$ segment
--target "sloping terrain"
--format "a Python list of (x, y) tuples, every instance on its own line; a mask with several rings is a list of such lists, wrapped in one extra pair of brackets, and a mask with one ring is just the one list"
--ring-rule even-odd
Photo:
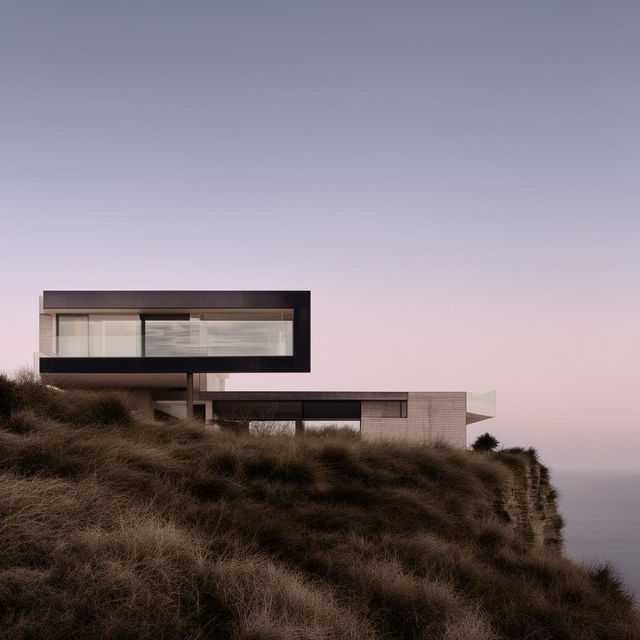
[(17, 383), (0, 376), (0, 638), (9, 640), (81, 638), (274, 640), (278, 639), (591, 640), (639, 640), (638, 616), (616, 578), (606, 567), (585, 569), (570, 562), (559, 553), (561, 525), (547, 471), (529, 450), (486, 454), (458, 451), (442, 446), (424, 447), (366, 443), (349, 434), (310, 434), (300, 437), (236, 435), (216, 432), (197, 424), (146, 424), (133, 419), (116, 395), (57, 391), (27, 379)]

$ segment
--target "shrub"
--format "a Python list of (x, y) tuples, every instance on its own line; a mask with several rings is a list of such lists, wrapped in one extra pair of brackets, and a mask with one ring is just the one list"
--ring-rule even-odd
[(103, 393), (95, 393), (79, 397), (76, 401), (69, 402), (68, 416), (69, 421), (83, 426), (98, 425), (126, 425), (130, 424), (132, 420), (130, 411), (122, 399), (113, 394)]
[(488, 433), (486, 433), (477, 437), (471, 448), (475, 451), (493, 451), (499, 446), (499, 441), (495, 437)]
[(15, 384), (4, 374), (0, 374), (0, 418), (6, 418), (10, 415), (14, 408), (15, 402)]
[(34, 412), (27, 410), (20, 410), (12, 413), (5, 421), (4, 426), (8, 430), (18, 434), (26, 434), (37, 430), (41, 425), (41, 419)]
[(593, 582), (597, 588), (609, 593), (617, 594), (621, 593), (628, 596), (621, 579), (610, 563), (601, 563), (588, 568), (588, 572)]

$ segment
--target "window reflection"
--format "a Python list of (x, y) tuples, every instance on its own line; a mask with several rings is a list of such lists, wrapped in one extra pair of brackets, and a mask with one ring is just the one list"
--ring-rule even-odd
[(88, 326), (88, 315), (65, 315), (58, 315), (57, 332), (57, 350), (59, 355), (69, 357), (85, 357), (89, 355)]
[(293, 356), (293, 309), (223, 309), (198, 314), (152, 315), (112, 314), (58, 314), (58, 355), (70, 357), (168, 357), (191, 356), (199, 357), (242, 356)]
[(293, 355), (293, 321), (270, 321), (266, 320), (238, 321), (206, 320), (201, 322), (201, 331), (204, 335), (202, 348), (207, 350), (205, 355), (216, 356), (282, 356)]
[(191, 355), (191, 337), (190, 320), (157, 320), (150, 318), (146, 318), (145, 323), (144, 334), (145, 356), (180, 356)]
[(141, 355), (141, 328), (140, 317), (136, 315), (89, 315), (89, 355), (95, 357), (135, 357)]
[(69, 357), (99, 357), (128, 356), (133, 357), (141, 355), (140, 318), (136, 315), (83, 315), (62, 314), (58, 315), (58, 355)]
[(145, 356), (189, 356), (208, 357), (231, 356), (293, 356), (293, 310), (287, 309), (275, 310), (219, 310), (210, 313), (194, 315), (189, 319), (155, 319), (149, 316), (145, 316)]

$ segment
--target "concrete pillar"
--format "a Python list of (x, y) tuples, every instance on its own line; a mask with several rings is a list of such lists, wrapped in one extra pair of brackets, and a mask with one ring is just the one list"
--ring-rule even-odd
[(153, 419), (153, 406), (152, 389), (133, 389), (128, 391), (126, 398), (127, 397), (130, 408), (142, 418), (150, 420)]
[(209, 401), (205, 402), (205, 423), (209, 425), (214, 424), (214, 420), (213, 401)]
[(298, 435), (304, 434), (305, 428), (304, 424), (304, 420), (296, 420), (295, 423), (295, 434)]
[(186, 400), (186, 416), (188, 420), (193, 419), (194, 413), (194, 406), (193, 402), (194, 398), (194, 386), (193, 373), (187, 373)]

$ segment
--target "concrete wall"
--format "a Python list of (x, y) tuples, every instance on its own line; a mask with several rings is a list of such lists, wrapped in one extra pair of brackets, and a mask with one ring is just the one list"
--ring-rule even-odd
[(408, 393), (407, 418), (383, 418), (384, 402), (370, 401), (362, 401), (361, 434), (364, 439), (379, 440), (383, 439), (394, 440), (404, 440), (416, 443), (434, 442), (439, 440), (461, 447), (466, 447), (466, 392), (431, 392), (427, 393)]
[(39, 353), (47, 355), (55, 355), (55, 316), (51, 314), (39, 314)]
[(153, 408), (152, 391), (147, 389), (133, 389), (128, 391), (128, 398), (130, 398), (130, 402), (129, 402), (131, 410), (137, 413), (143, 419), (153, 419)]

